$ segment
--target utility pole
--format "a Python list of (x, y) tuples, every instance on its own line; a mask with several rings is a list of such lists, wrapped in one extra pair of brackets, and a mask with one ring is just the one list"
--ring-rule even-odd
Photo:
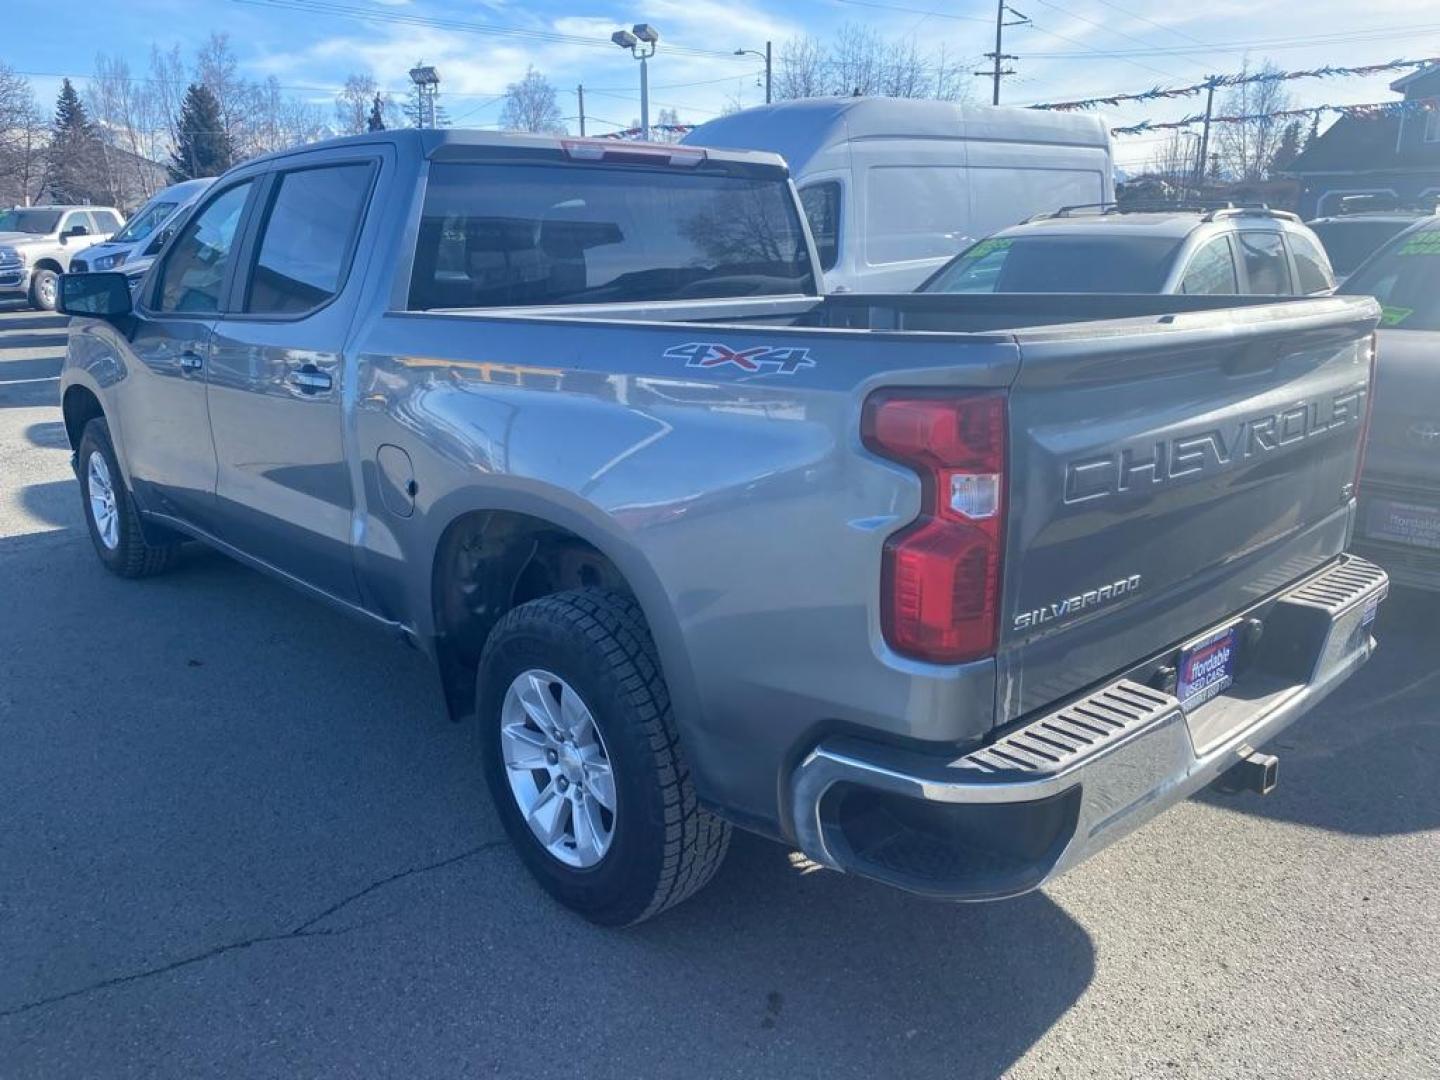
[(579, 133), (583, 138), (586, 134), (586, 121), (583, 84), (577, 85)]
[[(1030, 19), (1009, 5), (1003, 0), (997, 0), (997, 9), (995, 33), (995, 47), (993, 53), (984, 53), (986, 57), (993, 59), (993, 70), (989, 72), (975, 72), (979, 76), (992, 78), (992, 105), (999, 105), (1001, 80), (1004, 75), (1014, 74), (1014, 70), (1002, 68), (1003, 61), (1019, 59), (1016, 55), (1003, 53), (1003, 31), (1005, 27), (1030, 24)], [(1016, 18), (1007, 22), (1005, 16), (1007, 12)]]
[(772, 42), (768, 40), (765, 44), (765, 49), (763, 54), (756, 50), (740, 48), (735, 49), (733, 54), (737, 56), (750, 55), (763, 58), (765, 62), (765, 100), (766, 104), (772, 103)]
[(1209, 148), (1210, 132), (1213, 110), (1214, 94), (1217, 83), (1217, 76), (1207, 76), (1206, 84), (1207, 90), (1206, 105), (1199, 152), (1199, 159), (1197, 181), (1197, 192), (1202, 191), (1205, 178), (1205, 169), (1206, 163), (1209, 159)]

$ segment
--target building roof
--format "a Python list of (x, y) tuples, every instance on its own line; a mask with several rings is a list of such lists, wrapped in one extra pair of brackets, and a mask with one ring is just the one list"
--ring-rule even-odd
[[(1305, 148), (1284, 171), (1293, 174), (1366, 172), (1403, 164), (1396, 152), (1401, 118), (1398, 114), (1369, 117), (1342, 115), (1334, 124), (1309, 142)], [(1414, 164), (1427, 164), (1421, 160), (1416, 160)]]
[[(1424, 90), (1440, 91), (1440, 64), (1433, 64), (1412, 71), (1390, 83), (1390, 90), (1398, 92), (1404, 92), (1407, 98), (1413, 96), (1425, 96)], [(1434, 76), (1434, 86), (1427, 85), (1432, 81)]]

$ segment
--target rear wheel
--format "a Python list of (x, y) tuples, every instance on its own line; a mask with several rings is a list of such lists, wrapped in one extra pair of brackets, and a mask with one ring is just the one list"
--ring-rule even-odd
[(625, 594), (601, 589), (581, 589), (538, 599), (511, 610), (492, 631), (480, 663), (477, 693), (487, 780), (504, 827), (530, 871), (555, 898), (586, 917), (603, 925), (633, 925), (687, 898), (711, 879), (727, 851), (730, 827), (699, 807), (679, 744), (669, 700), (652, 639), (635, 601)]
[(179, 543), (156, 546), (146, 541), (133, 500), (124, 483), (105, 420), (96, 417), (85, 426), (77, 453), (78, 471), (87, 526), (97, 555), (107, 568), (121, 577), (135, 578), (153, 575), (168, 569), (179, 556)]
[(56, 308), (59, 275), (52, 269), (41, 267), (32, 272), (29, 296), (30, 305), (37, 310), (52, 311)]

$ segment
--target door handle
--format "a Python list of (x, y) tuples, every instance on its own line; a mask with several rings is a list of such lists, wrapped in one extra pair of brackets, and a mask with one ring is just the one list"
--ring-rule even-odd
[(182, 371), (189, 372), (195, 372), (200, 370), (203, 365), (203, 358), (196, 352), (188, 349), (179, 354), (178, 360), (178, 365)]
[(311, 394), (332, 388), (332, 375), (317, 369), (312, 365), (307, 364), (301, 368), (288, 373), (286, 379), (290, 384), (297, 387), (304, 393)]

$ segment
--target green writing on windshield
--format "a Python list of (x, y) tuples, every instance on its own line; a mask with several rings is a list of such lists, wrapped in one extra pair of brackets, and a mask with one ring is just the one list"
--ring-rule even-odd
[(1405, 241), (1398, 250), (1397, 255), (1404, 256), (1440, 255), (1440, 230), (1428, 229), (1417, 233)]
[(1396, 326), (1402, 323), (1414, 312), (1413, 308), (1400, 306), (1382, 305), (1382, 314), (1380, 322), (1381, 326)]
[(1007, 250), (1014, 241), (1010, 238), (993, 238), (982, 241), (974, 246), (968, 253), (968, 259), (979, 259), (998, 251)]

